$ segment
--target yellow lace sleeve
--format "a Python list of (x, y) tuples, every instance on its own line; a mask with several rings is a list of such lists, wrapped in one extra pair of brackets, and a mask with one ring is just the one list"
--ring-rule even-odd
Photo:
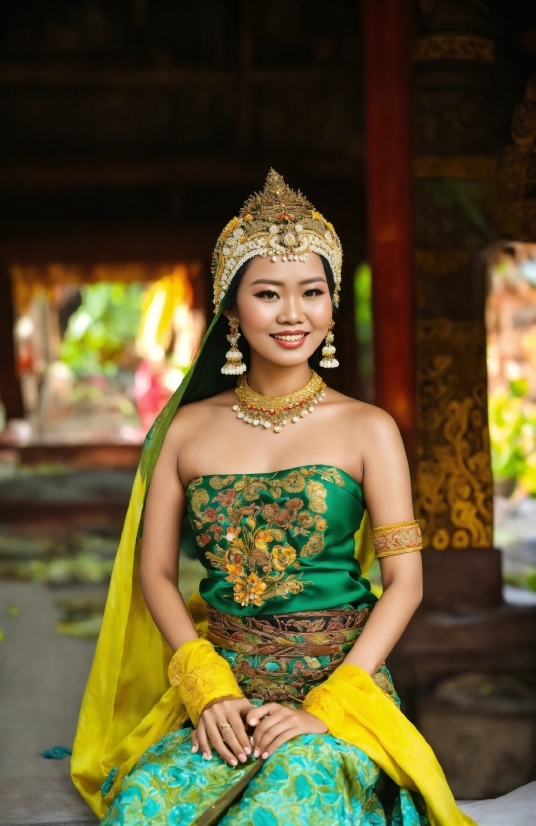
[(379, 558), (422, 550), (422, 537), (420, 527), (417, 520), (412, 520), (380, 526), (372, 530), (372, 540), (374, 545), (376, 558)]
[(203, 710), (208, 703), (218, 698), (231, 696), (239, 698), (244, 696), (239, 686), (228, 662), (215, 651), (211, 642), (200, 638), (186, 642), (173, 655), (168, 668), (168, 674), (171, 685), (176, 689), (187, 710), (190, 719), (195, 726)]
[(345, 713), (343, 708), (331, 691), (324, 688), (322, 684), (312, 689), (305, 698), (302, 705), (302, 709), (313, 715), (326, 724), (329, 733), (336, 737), (340, 737), (343, 728)]

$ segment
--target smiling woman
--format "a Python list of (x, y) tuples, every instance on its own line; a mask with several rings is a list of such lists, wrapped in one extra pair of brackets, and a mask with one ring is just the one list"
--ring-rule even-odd
[[(385, 661), (421, 600), (420, 529), (413, 516), (408, 466), (398, 428), (384, 411), (331, 390), (311, 369), (320, 352), (335, 367), (331, 317), (338, 304), (342, 254), (335, 230), (311, 204), (271, 169), (263, 192), (253, 196), (223, 231), (216, 245), (213, 268), (216, 315), (190, 373), (148, 434), (115, 567), (101, 635), (80, 718), (72, 761), (74, 782), (107, 826), (133, 826), (148, 817), (154, 824), (328, 824), (355, 821), (365, 826), (408, 824), (415, 826), (460, 826), (473, 823), (459, 811), (431, 749), (403, 715)], [(177, 585), (180, 544), (188, 533), (194, 536), (199, 559), (207, 572), (198, 596), (186, 606)], [(384, 591), (377, 600), (365, 576), (375, 551), (380, 560)], [(247, 375), (236, 342), (243, 335)], [(356, 556), (354, 536), (361, 527), (361, 540)], [(225, 363), (225, 337), (232, 344)]]

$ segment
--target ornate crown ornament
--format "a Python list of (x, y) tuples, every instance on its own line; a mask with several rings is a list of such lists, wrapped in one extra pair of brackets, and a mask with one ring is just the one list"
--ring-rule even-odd
[(239, 214), (228, 223), (218, 239), (212, 258), (212, 272), (214, 284), (214, 304), (217, 311), (238, 269), (247, 261), (255, 256), (270, 257), (272, 261), (305, 261), (309, 252), (314, 252), (326, 258), (332, 269), (334, 280), (333, 305), (338, 307), (342, 264), (342, 247), (332, 224), (327, 221), (300, 192), (293, 191), (275, 170), (270, 169), (262, 192), (253, 194), (245, 203)]

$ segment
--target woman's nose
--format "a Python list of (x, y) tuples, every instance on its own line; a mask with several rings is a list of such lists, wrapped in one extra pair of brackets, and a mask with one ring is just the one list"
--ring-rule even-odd
[(284, 302), (277, 319), (278, 323), (299, 323), (304, 321), (304, 314), (300, 305), (300, 302), (292, 297), (288, 297)]

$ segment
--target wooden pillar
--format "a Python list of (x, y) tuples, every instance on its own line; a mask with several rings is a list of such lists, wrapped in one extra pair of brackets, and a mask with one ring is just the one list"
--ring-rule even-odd
[[(468, 3), (464, 0), (438, 0), (418, 17), (418, 36), (414, 48), (415, 151), (415, 264), (417, 317), (419, 458), (416, 473), (416, 512), (422, 524), (424, 547), (443, 552), (434, 559), (434, 565), (457, 566), (460, 550), (490, 549), (493, 543), (493, 484), (488, 435), (485, 306), (485, 267), (475, 265), (478, 253), (494, 239), (493, 215), (496, 208), (496, 155), (501, 138), (494, 65), (495, 54), (486, 3)], [(468, 576), (459, 581), (458, 595), (466, 582), (465, 605), (478, 603), (480, 587)], [(496, 598), (500, 600), (500, 560), (489, 553), (486, 570), (493, 571)], [(448, 599), (443, 576), (438, 573), (438, 590)]]
[(414, 454), (416, 425), (415, 396), (413, 249), (412, 155), (411, 150), (411, 24), (412, 4), (406, 0), (362, 0), (365, 120), (365, 169), (369, 254), (372, 271), (374, 346), (375, 402), (395, 418), (400, 428), (411, 460)]
[(24, 409), (20, 384), (16, 370), (16, 358), (13, 334), (15, 316), (10, 278), (8, 268), (0, 265), (0, 398), (4, 406), (7, 419), (24, 418)]

